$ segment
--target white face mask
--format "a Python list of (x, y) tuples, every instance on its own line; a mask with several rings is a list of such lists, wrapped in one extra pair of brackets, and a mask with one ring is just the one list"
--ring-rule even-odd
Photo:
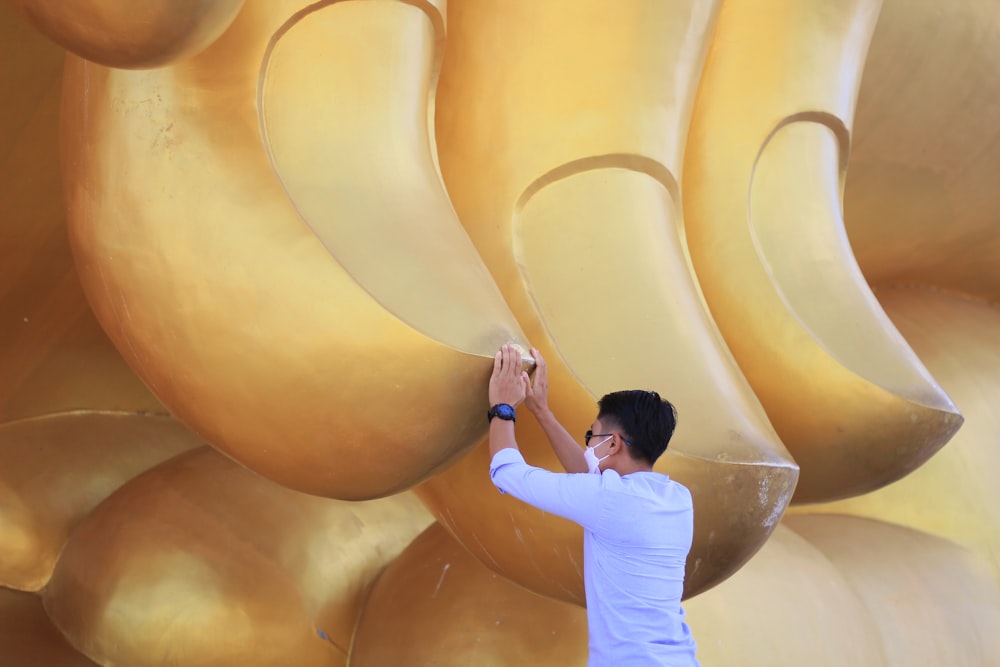
[(588, 466), (588, 472), (594, 474), (600, 474), (599, 463), (609, 457), (610, 453), (604, 457), (598, 458), (595, 452), (596, 448), (610, 440), (614, 436), (608, 436), (607, 438), (594, 446), (585, 448), (584, 456)]

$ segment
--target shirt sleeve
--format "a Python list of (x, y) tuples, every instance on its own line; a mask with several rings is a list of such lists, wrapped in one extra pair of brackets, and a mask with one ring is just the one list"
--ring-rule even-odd
[(509, 493), (520, 500), (546, 512), (557, 515), (593, 529), (600, 518), (601, 476), (587, 473), (556, 473), (527, 464), (518, 449), (506, 448), (496, 453), (491, 461), (490, 474), (494, 485), (503, 493)]

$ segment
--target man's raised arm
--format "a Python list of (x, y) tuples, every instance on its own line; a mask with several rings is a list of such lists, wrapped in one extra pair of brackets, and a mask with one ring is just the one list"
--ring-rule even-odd
[(521, 373), (525, 392), (525, 405), (541, 426), (554, 452), (565, 470), (573, 473), (588, 472), (588, 467), (582, 449), (574, 438), (558, 421), (547, 405), (548, 382), (546, 362), (537, 349), (532, 348), (531, 353), (536, 362), (533, 384), (529, 379), (527, 373)]
[[(493, 371), (489, 384), (490, 421), (489, 432), (489, 448), (491, 460), (500, 450), (509, 448), (518, 449), (514, 432), (514, 419), (506, 414), (505, 407), (515, 408), (525, 399), (525, 387), (522, 378), (520, 353), (514, 346), (506, 344), (495, 354)], [(494, 417), (494, 411), (498, 416)]]

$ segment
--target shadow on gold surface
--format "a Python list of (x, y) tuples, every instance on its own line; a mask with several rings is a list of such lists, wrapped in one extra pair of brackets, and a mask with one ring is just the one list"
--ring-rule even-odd
[(113, 0), (11, 0), (38, 30), (66, 49), (92, 61), (115, 67), (155, 67), (195, 53), (217, 39), (229, 26), (243, 5), (244, 0), (144, 0), (138, 3)]
[(21, 19), (9, 4), (0, 2), (0, 88), (3, 102), (0, 117), (0, 239), (0, 341), (0, 422), (84, 409), (163, 412), (163, 408), (128, 368), (97, 323), (84, 298), (66, 237), (65, 214), (60, 179), (58, 120), (64, 51), (52, 45)]
[(77, 651), (60, 635), (46, 615), (40, 599), (33, 594), (0, 588), (0, 657), (6, 665), (36, 665), (48, 667), (91, 667), (96, 664)]

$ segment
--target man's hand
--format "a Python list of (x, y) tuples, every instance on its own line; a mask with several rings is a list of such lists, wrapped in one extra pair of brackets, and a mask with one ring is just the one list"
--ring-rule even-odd
[(495, 354), (493, 372), (489, 384), (489, 401), (491, 406), (503, 403), (516, 407), (525, 399), (525, 388), (522, 377), (520, 352), (512, 345), (506, 344)]
[(547, 401), (548, 389), (547, 366), (545, 360), (537, 349), (531, 347), (531, 354), (535, 360), (534, 380), (532, 384), (527, 372), (522, 372), (521, 377), (525, 392), (525, 404), (529, 411), (536, 417), (548, 411)]

